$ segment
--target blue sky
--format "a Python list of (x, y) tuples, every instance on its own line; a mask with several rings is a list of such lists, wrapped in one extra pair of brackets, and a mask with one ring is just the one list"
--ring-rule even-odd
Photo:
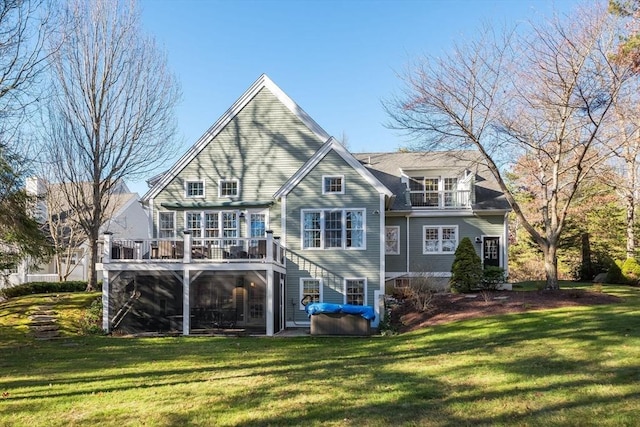
[[(554, 11), (567, 12), (576, 4), (576, 0), (314, 0), (225, 0), (142, 0), (143, 27), (167, 51), (169, 63), (182, 85), (183, 99), (177, 110), (180, 144), (176, 159), (190, 147), (262, 73), (266, 74), (291, 97), (330, 134), (341, 140), (345, 136), (351, 152), (394, 151), (408, 143), (406, 137), (384, 127), (387, 120), (381, 102), (400, 90), (401, 82), (397, 75), (411, 61), (424, 54), (438, 54), (449, 49), (453, 41), (473, 38), (476, 30), (483, 22), (511, 24), (550, 17)], [(146, 191), (146, 184), (130, 183), (131, 189), (141, 194)]]

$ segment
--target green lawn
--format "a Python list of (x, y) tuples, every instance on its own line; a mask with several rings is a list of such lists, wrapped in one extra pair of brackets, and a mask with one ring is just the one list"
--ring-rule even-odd
[(63, 329), (68, 338), (52, 341), (35, 341), (30, 339), (22, 318), (41, 297), (29, 297), (0, 303), (0, 425), (49, 426), (91, 425), (112, 426), (145, 425), (153, 426), (212, 425), (429, 425), (608, 426), (638, 425), (640, 418), (640, 289), (607, 285), (604, 290), (625, 298), (622, 304), (551, 310), (457, 322), (399, 336), (360, 338), (192, 338), (122, 338), (77, 336), (74, 323), (79, 307), (88, 305), (95, 295), (61, 295), (59, 301), (74, 313)]

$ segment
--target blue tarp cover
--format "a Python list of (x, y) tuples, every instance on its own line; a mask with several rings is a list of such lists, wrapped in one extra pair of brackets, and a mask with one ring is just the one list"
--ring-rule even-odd
[(364, 319), (371, 320), (375, 319), (375, 313), (372, 307), (347, 304), (319, 303), (311, 303), (306, 306), (305, 310), (309, 316), (316, 314), (327, 313), (336, 313), (353, 314), (362, 316)]

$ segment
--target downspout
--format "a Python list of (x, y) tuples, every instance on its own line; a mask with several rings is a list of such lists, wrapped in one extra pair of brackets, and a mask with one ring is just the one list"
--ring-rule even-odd
[(409, 246), (410, 248), (409, 242), (410, 230), (409, 232), (410, 219), (408, 214), (406, 217), (406, 239), (405, 237), (406, 243), (406, 273), (408, 274), (410, 270), (410, 253)]
[(508, 223), (508, 212), (505, 212), (504, 221), (503, 220), (504, 225), (503, 240), (504, 241), (503, 248), (504, 253), (503, 254), (503, 266), (502, 266), (504, 270), (505, 278), (508, 278), (509, 274), (508, 268), (509, 264), (508, 259), (509, 232)]

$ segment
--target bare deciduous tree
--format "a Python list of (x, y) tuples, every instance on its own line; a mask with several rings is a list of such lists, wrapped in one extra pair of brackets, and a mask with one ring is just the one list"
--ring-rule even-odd
[(27, 214), (31, 202), (23, 187), (23, 181), (27, 171), (24, 146), (25, 137), (21, 133), (20, 125), (28, 115), (29, 107), (34, 105), (38, 97), (37, 88), (38, 79), (46, 63), (42, 49), (46, 35), (46, 24), (49, 17), (47, 3), (42, 0), (5, 0), (0, 3), (0, 270), (13, 267), (26, 256), (34, 259), (46, 256), (48, 252), (47, 244), (35, 221)]
[(68, 202), (77, 215), (79, 223), (88, 237), (90, 249), (89, 290), (96, 285), (95, 268), (100, 227), (104, 222), (113, 190), (122, 180), (142, 177), (159, 167), (173, 153), (175, 128), (174, 109), (180, 94), (175, 77), (168, 69), (165, 55), (159, 50), (152, 39), (144, 35), (140, 25), (140, 15), (135, 1), (119, 1), (97, 0), (93, 1), (71, 0), (66, 5), (62, 18), (58, 24), (60, 40), (52, 39), (53, 47), (60, 43), (62, 47), (53, 53), (51, 62), (55, 97), (50, 107), (48, 140), (50, 157), (58, 180), (67, 184), (63, 188)]
[[(527, 31), (496, 32), (490, 27), (485, 28), (480, 39), (459, 46), (443, 58), (427, 57), (408, 71), (404, 78), (405, 94), (386, 104), (394, 127), (407, 131), (429, 149), (472, 148), (478, 150), (500, 186), (519, 221), (544, 253), (547, 289), (558, 289), (557, 250), (569, 208), (579, 186), (602, 160), (599, 138), (603, 122), (608, 118), (620, 85), (626, 74), (611, 63), (610, 53), (616, 48), (615, 21), (603, 8), (583, 8), (570, 16), (558, 17), (541, 24), (531, 23)], [(522, 210), (504, 178), (507, 168), (516, 159), (527, 165), (528, 173), (523, 184), (538, 203), (538, 209), (530, 214)]]
[(600, 175), (603, 183), (614, 189), (625, 207), (626, 213), (626, 258), (635, 258), (636, 245), (635, 240), (636, 207), (638, 202), (640, 189), (640, 177), (638, 173), (638, 161), (640, 157), (640, 79), (636, 76), (627, 81), (621, 91), (621, 95), (613, 108), (613, 117), (606, 129), (606, 142), (613, 156), (610, 162)]

